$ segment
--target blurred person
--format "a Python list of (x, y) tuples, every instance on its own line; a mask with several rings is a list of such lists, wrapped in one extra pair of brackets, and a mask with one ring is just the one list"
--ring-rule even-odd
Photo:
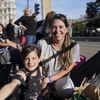
[(9, 50), (9, 46), (6, 42), (8, 41), (8, 39), (6, 35), (5, 28), (3, 25), (3, 24), (0, 23), (0, 83), (3, 84), (7, 83), (9, 79), (8, 80), (10, 70), (11, 58), (10, 51)]
[[(12, 65), (8, 68), (10, 69), (11, 69), (11, 66), (15, 71), (16, 69), (15, 65), (16, 66), (17, 65), (21, 66), (21, 60), (19, 59), (21, 59), (20, 55), (21, 51), (21, 47), (22, 49), (21, 45), (8, 39), (8, 37), (6, 35), (5, 29), (3, 25), (1, 23), (0, 26), (0, 58), (3, 56), (3, 59), (0, 59), (0, 62), (1, 66), (0, 66), (2, 69), (1, 65), (2, 66), (6, 65), (4, 66), (8, 66), (7, 65), (6, 63), (10, 63)], [(7, 62), (5, 63), (2, 65), (1, 60), (2, 61), (4, 61)], [(9, 67), (5, 67), (7, 68)]]
[(19, 48), (19, 50), (22, 48), (20, 44), (12, 41), (8, 39), (7, 34), (6, 36), (5, 26), (4, 28), (3, 24), (0, 23), (0, 48), (2, 48), (8, 46), (12, 47), (16, 49)]
[(50, 26), (52, 17), (57, 13), (55, 11), (51, 11), (49, 12), (48, 12), (44, 21), (43, 21), (41, 26), (37, 29), (36, 34), (36, 41), (37, 41), (42, 38), (46, 37), (50, 35), (51, 31), (50, 28), (51, 30)]
[[(52, 19), (51, 22), (51, 37), (43, 38), (45, 39), (40, 39), (37, 43), (41, 50), (41, 58), (43, 59), (44, 63), (43, 63), (47, 70), (47, 76), (43, 81), (43, 86), (46, 87), (46, 86), (49, 87), (49, 92), (53, 92), (53, 94), (56, 94), (59, 100), (65, 100), (65, 98), (69, 97), (73, 94), (74, 90), (74, 84), (70, 77), (70, 72), (72, 71), (73, 67), (77, 65), (77, 62), (80, 62), (80, 48), (78, 43), (72, 48), (69, 49), (64, 52), (61, 53), (63, 54), (60, 54), (60, 51), (62, 51), (67, 47), (67, 48), (71, 46), (72, 42), (74, 42), (75, 41), (71, 39), (68, 28), (68, 22), (66, 16), (62, 14), (55, 14)], [(46, 61), (47, 60), (49, 61)]]
[(24, 29), (24, 34), (23, 34), (26, 38), (26, 44), (34, 44), (36, 40), (36, 36), (35, 36), (37, 24), (36, 20), (36, 16), (34, 12), (33, 15), (31, 11), (29, 8), (25, 8), (24, 11), (24, 15), (17, 20), (16, 19), (15, 24), (20, 25), (21, 25), (22, 29), (23, 28), (22, 32)]
[(14, 29), (15, 27), (12, 19), (11, 18), (9, 22), (6, 26), (5, 29), (7, 36), (9, 40), (14, 41), (15, 39), (14, 40), (15, 36), (15, 32)]

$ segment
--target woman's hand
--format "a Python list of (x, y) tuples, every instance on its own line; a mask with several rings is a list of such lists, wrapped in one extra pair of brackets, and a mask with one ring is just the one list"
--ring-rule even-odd
[(49, 82), (49, 81), (48, 77), (47, 77), (43, 79), (42, 84), (42, 89), (44, 89), (47, 85)]

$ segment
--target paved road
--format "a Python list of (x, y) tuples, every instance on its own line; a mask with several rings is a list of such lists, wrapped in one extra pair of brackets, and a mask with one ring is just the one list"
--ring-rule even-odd
[(99, 50), (100, 52), (100, 37), (74, 37), (74, 41), (75, 39), (80, 45), (80, 50), (81, 54), (85, 55), (87, 58), (87, 60), (97, 53)]
[(78, 41), (83, 41), (86, 42), (84, 41), (95, 42), (100, 42), (100, 37), (74, 37), (72, 38)]

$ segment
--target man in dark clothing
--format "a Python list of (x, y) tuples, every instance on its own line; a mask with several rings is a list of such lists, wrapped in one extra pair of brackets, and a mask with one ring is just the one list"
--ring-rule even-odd
[(9, 40), (13, 41), (14, 39), (15, 32), (14, 31), (14, 26), (12, 22), (12, 20), (10, 20), (5, 29), (6, 31), (7, 36)]
[(36, 41), (35, 36), (37, 24), (36, 19), (35, 21), (36, 15), (34, 14), (31, 15), (31, 10), (28, 8), (27, 7), (24, 11), (24, 15), (21, 17), (16, 21), (15, 20), (15, 24), (19, 25), (20, 24), (22, 28), (23, 26), (24, 32), (24, 34), (26, 38), (26, 44), (31, 44), (35, 43), (35, 39)]

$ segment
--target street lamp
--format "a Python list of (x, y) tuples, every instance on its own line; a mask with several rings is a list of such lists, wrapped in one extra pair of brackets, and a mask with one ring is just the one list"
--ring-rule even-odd
[(9, 16), (9, 23), (11, 19), (11, 18), (10, 15), (11, 17), (10, 10), (11, 10), (10, 7), (10, 2), (9, 4), (8, 10)]
[(27, 0), (27, 8), (29, 8), (29, 0)]
[(9, 21), (10, 19), (10, 8), (8, 8), (9, 14)]

